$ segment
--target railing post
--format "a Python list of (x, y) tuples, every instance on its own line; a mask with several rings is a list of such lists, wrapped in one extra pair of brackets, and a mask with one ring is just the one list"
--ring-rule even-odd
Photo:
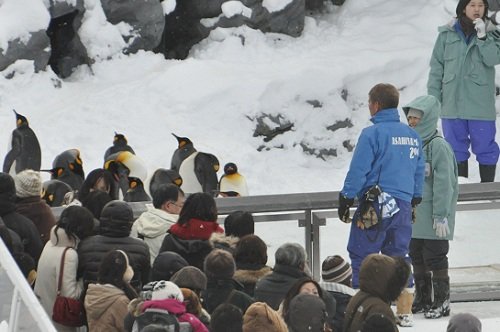
[(304, 229), (304, 245), (309, 263), (309, 267), (311, 271), (312, 273), (313, 271), (313, 263), (312, 258), (313, 260), (312, 239), (312, 217), (310, 208), (305, 210)]
[(321, 278), (321, 273), (320, 250), (320, 226), (325, 225), (326, 223), (326, 219), (320, 218), (314, 213), (312, 213), (312, 233), (311, 235), (313, 244), (312, 249), (312, 262), (313, 266), (312, 268), (313, 278), (318, 282)]

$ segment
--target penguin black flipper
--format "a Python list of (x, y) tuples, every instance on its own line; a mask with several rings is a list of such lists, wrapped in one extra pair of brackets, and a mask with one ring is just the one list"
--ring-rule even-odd
[(12, 136), (11, 149), (7, 154), (5, 157), (3, 167), (3, 172), (6, 173), (10, 173), (11, 168), (14, 163), (21, 153), (21, 139), (19, 134), (13, 131)]
[(198, 180), (202, 187), (203, 192), (213, 195), (215, 195), (217, 191), (218, 185), (217, 171), (219, 170), (220, 165), (218, 159), (214, 155), (207, 153), (202, 152), (198, 152), (195, 158), (195, 174)]

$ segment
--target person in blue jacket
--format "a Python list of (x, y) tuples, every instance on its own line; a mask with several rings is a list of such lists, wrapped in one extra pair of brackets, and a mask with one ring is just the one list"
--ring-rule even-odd
[[(401, 123), (397, 107), (399, 102), (399, 92), (392, 84), (379, 83), (370, 90), (368, 104), (373, 125), (364, 129), (359, 137), (342, 190), (339, 195), (338, 217), (345, 222), (350, 222), (349, 210), (357, 196), (360, 204), (353, 217), (348, 245), (348, 250), (352, 264), (353, 275), (352, 280), (353, 288), (359, 288), (358, 276), (361, 263), (366, 256), (373, 253), (382, 253), (389, 256), (398, 256), (407, 258), (412, 230), (412, 205), (416, 205), (421, 201), (424, 176), (424, 162), (421, 149), (421, 139), (414, 130), (405, 124)], [(373, 202), (376, 212), (378, 221), (366, 224), (362, 209), (368, 190), (376, 184), (380, 192)]]
[(491, 182), (495, 180), (496, 167), (499, 157), (500, 150), (496, 140), (495, 73), (495, 66), (500, 64), (500, 32), (493, 23), (498, 23), (497, 14), (493, 15), (493, 21), (487, 17), (488, 9), (488, 0), (459, 0), (456, 9), (456, 17), (452, 21), (438, 29), (439, 33), (434, 46), (430, 63), (430, 70), (427, 85), (428, 94), (436, 97), (442, 104), (441, 121), (444, 136), (447, 142), (452, 146), (458, 165), (459, 176), (468, 177), (468, 160), (471, 154), (469, 147), (476, 156), (479, 167), (481, 182)]

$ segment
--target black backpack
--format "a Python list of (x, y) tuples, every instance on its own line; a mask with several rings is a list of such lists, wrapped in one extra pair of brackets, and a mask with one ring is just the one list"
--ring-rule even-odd
[(176, 332), (180, 332), (180, 325), (178, 320), (176, 316), (171, 314), (167, 310), (149, 308), (140, 315), (136, 317), (135, 321), (132, 328), (132, 332), (140, 332), (146, 327), (150, 325), (154, 325), (163, 327), (165, 329), (162, 331)]

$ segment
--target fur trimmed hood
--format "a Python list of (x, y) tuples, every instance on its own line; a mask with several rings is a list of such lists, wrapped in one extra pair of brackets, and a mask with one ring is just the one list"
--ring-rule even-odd
[(255, 283), (260, 279), (265, 276), (271, 273), (272, 273), (272, 268), (268, 266), (265, 266), (257, 270), (250, 270), (240, 269), (236, 270), (233, 279), (243, 284), (251, 283)]

